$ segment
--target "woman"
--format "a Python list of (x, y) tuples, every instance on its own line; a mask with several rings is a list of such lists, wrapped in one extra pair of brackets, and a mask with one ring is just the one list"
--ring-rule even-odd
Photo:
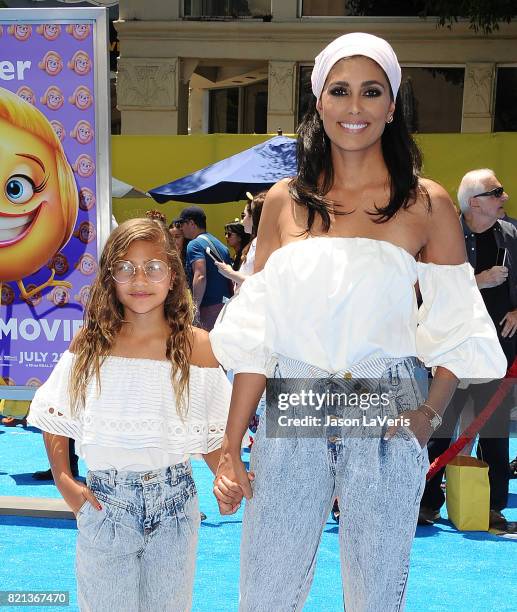
[(185, 238), (180, 224), (175, 219), (169, 226), (168, 230), (173, 239), (174, 245), (175, 243), (176, 250), (180, 257), (182, 265), (188, 280), (186, 257), (186, 251), (189, 240)]
[(215, 264), (221, 274), (234, 282), (235, 294), (247, 277), (253, 274), (256, 250), (256, 238), (263, 204), (267, 191), (263, 191), (254, 196), (247, 192), (248, 202), (242, 214), (242, 224), (246, 233), (251, 235), (251, 240), (242, 251), (241, 258), (241, 263), (238, 271), (236, 271), (228, 264), (216, 262)]
[(234, 251), (235, 255), (232, 267), (234, 271), (238, 271), (241, 264), (243, 248), (244, 249), (250, 241), (250, 235), (246, 232), (243, 224), (238, 221), (225, 224), (225, 236), (228, 247)]
[[(247, 498), (241, 546), (241, 611), (270, 610), (301, 610), (310, 588), (320, 537), (334, 497), (339, 497), (341, 513), (339, 532), (344, 595), (347, 612), (399, 611), (404, 607), (409, 556), (428, 465), (426, 446), (460, 378), (499, 378), (505, 374), (505, 360), (466, 258), (463, 237), (455, 209), (445, 190), (433, 181), (420, 178), (421, 156), (406, 129), (398, 94), (402, 72), (389, 43), (372, 35), (356, 33), (337, 38), (317, 56), (311, 79), (315, 105), (301, 123), (298, 136), (298, 176), (274, 185), (265, 200), (258, 238), (255, 271), (223, 312), (210, 338), (218, 362), (236, 371), (231, 406), (214, 492), (219, 503), (238, 507), (242, 494)], [(335, 405), (327, 398), (319, 412), (326, 417), (307, 434), (300, 419), (284, 436), (275, 406), (296, 417), (303, 414), (299, 394), (283, 405), (272, 392), (252, 450), (249, 475), (239, 455), (240, 440), (269, 376), (277, 388), (292, 390), (310, 382), (324, 390), (345, 389), (345, 399), (359, 393), (362, 404)], [(418, 360), (437, 369), (428, 395), (425, 375)], [(424, 300), (418, 311), (414, 285), (417, 281)]]

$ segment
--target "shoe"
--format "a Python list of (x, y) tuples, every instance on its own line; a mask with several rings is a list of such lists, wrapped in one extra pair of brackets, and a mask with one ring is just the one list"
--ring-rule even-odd
[(338, 506), (338, 502), (337, 498), (334, 502), (331, 512), (333, 518), (336, 523), (339, 523), (340, 513), (339, 504)]
[(22, 425), (24, 427), (28, 426), (25, 418), (21, 419), (17, 419), (13, 417), (5, 417), (1, 419), (2, 424), (7, 427), (14, 427), (18, 425)]
[(425, 506), (421, 506), (419, 511), (418, 520), (418, 525), (427, 526), (431, 526), (437, 521), (441, 518), (439, 510), (434, 510)]
[(511, 461), (509, 465), (510, 473), (510, 479), (517, 479), (517, 457), (512, 461)]
[(207, 515), (205, 513), (201, 512), (200, 513), (200, 520), (203, 521), (207, 519)]
[(501, 530), (506, 530), (508, 523), (506, 519), (503, 514), (499, 511), (490, 508), (489, 521), (489, 528)]

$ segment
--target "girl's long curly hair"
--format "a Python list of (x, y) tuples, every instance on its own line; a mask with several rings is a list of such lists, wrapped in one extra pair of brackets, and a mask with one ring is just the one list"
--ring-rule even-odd
[(151, 219), (140, 218), (129, 220), (119, 225), (111, 234), (106, 243), (101, 256), (98, 274), (93, 284), (84, 316), (84, 325), (72, 343), (71, 350), (76, 354), (70, 377), (70, 398), (73, 415), (77, 415), (84, 407), (87, 386), (94, 376), (100, 391), (100, 367), (111, 350), (124, 321), (123, 314), (123, 307), (116, 297), (115, 284), (110, 272), (110, 265), (117, 260), (123, 259), (133, 241), (142, 240), (162, 245), (174, 280), (173, 285), (164, 303), (164, 313), (171, 332), (166, 343), (166, 355), (171, 363), (171, 379), (176, 399), (177, 411), (181, 418), (185, 417), (188, 409), (186, 398), (188, 394), (190, 357), (192, 353), (194, 308), (183, 267), (170, 234), (163, 223)]

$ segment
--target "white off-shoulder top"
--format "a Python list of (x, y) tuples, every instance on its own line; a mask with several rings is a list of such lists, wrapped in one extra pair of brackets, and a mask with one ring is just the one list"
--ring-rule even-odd
[[(337, 372), (369, 359), (417, 356), (427, 367), (444, 366), (461, 379), (498, 379), (506, 374), (506, 359), (498, 341), (495, 328), (489, 316), (475, 281), (473, 268), (467, 263), (456, 265), (441, 265), (417, 262), (408, 251), (389, 242), (361, 237), (316, 237), (291, 243), (273, 252), (263, 270), (249, 277), (238, 294), (227, 303), (209, 336), (214, 353), (225, 369), (233, 369), (235, 373), (248, 372), (267, 374), (272, 355), (279, 354), (311, 364), (329, 372)], [(418, 309), (414, 285), (418, 281), (424, 303)]]
[(204, 368), (191, 365), (187, 417), (183, 422), (177, 413), (174, 393), (171, 381), (171, 366), (169, 361), (111, 356), (106, 357), (100, 369), (100, 394), (94, 377), (87, 386), (85, 406), (78, 417), (72, 417), (68, 393), (69, 377), (74, 357), (73, 353), (65, 351), (46, 382), (38, 388), (29, 408), (28, 423), (48, 432), (76, 439), (76, 451), (85, 461), (89, 470), (103, 470), (108, 469), (141, 471), (161, 468), (181, 462), (190, 457), (208, 453), (220, 447), (225, 429), (231, 395), (231, 385), (221, 368)]

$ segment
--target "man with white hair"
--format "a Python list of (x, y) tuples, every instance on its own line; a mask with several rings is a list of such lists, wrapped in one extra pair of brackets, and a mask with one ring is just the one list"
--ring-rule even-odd
[[(488, 311), (496, 328), (499, 340), (510, 368), (515, 358), (517, 350), (517, 228), (509, 222), (502, 220), (505, 216), (504, 204), (508, 199), (508, 195), (492, 170), (480, 169), (468, 172), (463, 178), (458, 189), (458, 199), (462, 213), (461, 217), (468, 258), (475, 272), (475, 278)], [(490, 527), (504, 531), (514, 531), (515, 525), (508, 524), (501, 511), (507, 506), (509, 474), (509, 406), (503, 402), (480, 432), (477, 450), (478, 457), (489, 464), (490, 496)], [(500, 381), (494, 381), (489, 383), (472, 385), (466, 390), (457, 390), (440, 427), (428, 444), (429, 458), (431, 462), (449, 447), (459, 414), (470, 396), (473, 401), (475, 415), (483, 409), (497, 389)], [(443, 470), (427, 483), (421, 502), (419, 524), (430, 525), (439, 518), (444, 496), (441, 486)]]

